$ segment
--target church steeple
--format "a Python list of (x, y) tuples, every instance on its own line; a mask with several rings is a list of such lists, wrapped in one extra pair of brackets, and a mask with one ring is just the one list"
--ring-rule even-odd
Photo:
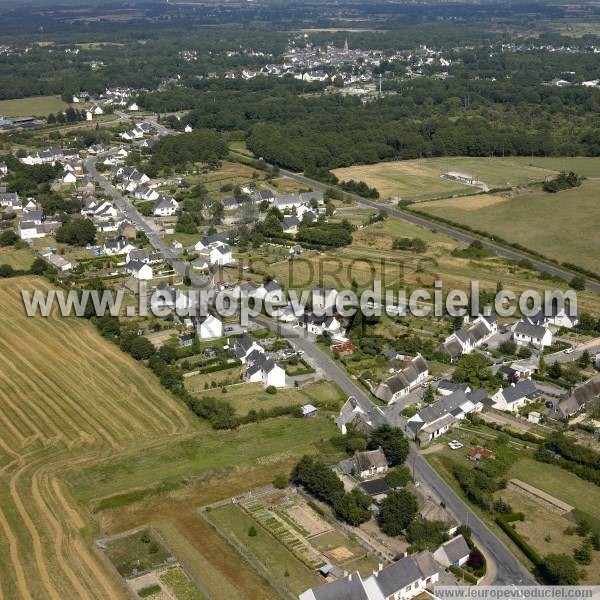
[(349, 51), (348, 41), (346, 37), (344, 47), (344, 51), (347, 55)]

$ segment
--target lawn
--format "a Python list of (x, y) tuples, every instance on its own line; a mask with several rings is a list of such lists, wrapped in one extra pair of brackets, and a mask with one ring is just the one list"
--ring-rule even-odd
[(59, 96), (39, 96), (20, 99), (0, 101), (0, 115), (7, 117), (33, 116), (40, 117), (45, 117), (52, 113), (62, 111), (69, 107)]
[(139, 488), (146, 488), (160, 482), (184, 483), (188, 477), (207, 479), (216, 475), (223, 475), (234, 469), (239, 470), (250, 469), (265, 465), (271, 465), (299, 458), (306, 453), (316, 453), (318, 442), (335, 434), (336, 429), (331, 419), (325, 416), (309, 419), (298, 419), (286, 418), (269, 420), (242, 427), (234, 431), (216, 431), (203, 424), (199, 433), (163, 446), (150, 449), (144, 452), (135, 452), (93, 465), (87, 468), (73, 470), (68, 477), (74, 496), (85, 502)]
[(14, 249), (16, 248), (0, 248), (0, 264), (7, 264), (11, 266), (16, 270), (28, 270), (31, 266), (35, 257), (34, 253), (28, 248)]
[(530, 459), (522, 459), (512, 466), (507, 476), (508, 479), (517, 478), (546, 492), (590, 515), (596, 519), (600, 519), (600, 488), (555, 465), (543, 463)]
[[(395, 197), (413, 201), (418, 201), (460, 194), (468, 194), (473, 187), (441, 177), (445, 173), (455, 171), (476, 177), (491, 187), (498, 187), (522, 185), (537, 181), (543, 181), (546, 176), (555, 174), (555, 168), (559, 163), (552, 163), (545, 167), (542, 162), (532, 165), (526, 159), (516, 158), (482, 158), (453, 157), (449, 158), (437, 158), (378, 163), (372, 165), (356, 166), (333, 170), (340, 180), (352, 179), (365, 182), (370, 186), (377, 188), (382, 199)], [(566, 159), (563, 164), (568, 164)]]
[[(297, 596), (303, 591), (320, 583), (315, 573), (311, 571), (269, 533), (261, 527), (248, 515), (236, 505), (228, 505), (206, 512), (207, 519), (214, 523), (234, 547), (244, 552), (246, 559), (256, 568), (259, 573), (268, 575), (269, 579), (280, 594), (287, 596), (291, 594)], [(257, 535), (249, 537), (248, 533), (251, 527), (255, 528)]]
[(581, 187), (554, 194), (548, 194), (539, 189), (532, 189), (514, 196), (507, 194), (463, 197), (419, 204), (418, 210), (431, 215), (448, 219), (517, 243), (562, 262), (570, 262), (600, 273), (600, 238), (598, 234), (600, 227), (600, 180), (591, 179), (584, 182)]
[(200, 389), (197, 397), (210, 396), (224, 399), (231, 403), (239, 414), (246, 414), (251, 410), (269, 409), (278, 406), (301, 405), (309, 403), (346, 400), (341, 391), (332, 382), (322, 381), (299, 388), (279, 388), (275, 394), (268, 394), (261, 383), (235, 385), (228, 387), (225, 394), (219, 389), (202, 390), (204, 383), (213, 380), (218, 382), (220, 373), (228, 374), (227, 378), (231, 379), (240, 372), (238, 367), (237, 369), (197, 376), (190, 378), (192, 382), (186, 384), (189, 390)]

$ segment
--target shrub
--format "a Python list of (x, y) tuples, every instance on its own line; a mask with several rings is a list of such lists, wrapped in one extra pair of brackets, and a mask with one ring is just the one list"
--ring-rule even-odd
[(249, 529), (248, 532), (248, 536), (251, 537), (256, 537), (257, 535), (257, 531), (253, 524)]
[(277, 388), (273, 386), (268, 386), (266, 389), (266, 393), (273, 395), (277, 393)]

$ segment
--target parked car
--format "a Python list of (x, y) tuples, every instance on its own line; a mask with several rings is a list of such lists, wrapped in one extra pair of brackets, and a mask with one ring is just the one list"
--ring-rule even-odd
[(574, 352), (574, 348), (572, 347), (570, 347), (564, 350), (564, 354), (570, 354)]

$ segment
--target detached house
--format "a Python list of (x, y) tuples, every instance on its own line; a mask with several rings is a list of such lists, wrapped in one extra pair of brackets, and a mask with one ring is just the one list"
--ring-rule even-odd
[(153, 209), (153, 215), (161, 217), (170, 217), (175, 215), (179, 207), (177, 201), (173, 198), (169, 198), (162, 196), (157, 199)]
[(367, 451), (362, 452), (356, 451), (352, 459), (353, 467), (353, 473), (362, 479), (372, 477), (376, 475), (386, 473), (388, 470), (388, 461), (382, 449), (378, 448), (377, 450)]
[(136, 279), (141, 280), (149, 280), (153, 278), (153, 271), (151, 266), (146, 264), (139, 261), (134, 260), (127, 263), (126, 268), (129, 273)]
[(500, 410), (507, 411), (515, 413), (524, 406), (532, 403), (539, 399), (544, 393), (537, 388), (531, 379), (523, 379), (505, 388), (500, 390), (491, 397), (494, 402), (493, 408)]
[(487, 316), (479, 315), (471, 325), (466, 325), (450, 335), (438, 349), (439, 351), (447, 353), (453, 358), (473, 352), (477, 348), (484, 344), (490, 337), (497, 333), (497, 323), (494, 316)]
[(14, 210), (22, 210), (22, 202), (17, 192), (14, 193), (0, 193), (0, 207), (7, 208)]
[(248, 357), (248, 367), (246, 373), (246, 378), (248, 382), (261, 382), (267, 387), (271, 386), (278, 388), (285, 387), (286, 383), (286, 375), (285, 370), (264, 354), (259, 352)]
[(516, 324), (513, 333), (513, 339), (517, 344), (524, 345), (531, 345), (540, 348), (552, 345), (553, 335), (551, 331), (544, 325), (536, 325), (525, 319), (523, 319)]
[(441, 545), (433, 554), (433, 558), (439, 563), (445, 567), (461, 567), (468, 561), (470, 553), (470, 549), (463, 536), (459, 535)]
[(344, 332), (342, 328), (341, 323), (335, 316), (317, 316), (312, 313), (304, 314), (302, 323), (307, 332), (311, 333), (318, 336), (327, 333), (334, 335), (343, 335)]
[(209, 261), (210, 265), (215, 265), (224, 266), (232, 264), (234, 260), (232, 256), (232, 252), (230, 246), (226, 244), (220, 244), (211, 248), (209, 252)]
[(196, 326), (198, 337), (203, 340), (221, 338), (223, 335), (223, 325), (219, 318), (209, 314), (207, 315), (198, 317), (196, 321)]
[(396, 374), (379, 384), (375, 392), (376, 397), (388, 403), (396, 402), (401, 397), (406, 395), (412, 390), (420, 385), (429, 376), (428, 365), (424, 358), (419, 353), (409, 364)]
[(385, 423), (386, 419), (382, 409), (369, 401), (351, 396), (344, 404), (336, 421), (338, 427), (343, 435), (347, 435), (348, 426), (363, 433), (367, 433)]
[(236, 339), (235, 346), (235, 355), (244, 365), (248, 356), (255, 351), (264, 353), (264, 350), (260, 344), (254, 340), (251, 336), (246, 333), (244, 333)]

